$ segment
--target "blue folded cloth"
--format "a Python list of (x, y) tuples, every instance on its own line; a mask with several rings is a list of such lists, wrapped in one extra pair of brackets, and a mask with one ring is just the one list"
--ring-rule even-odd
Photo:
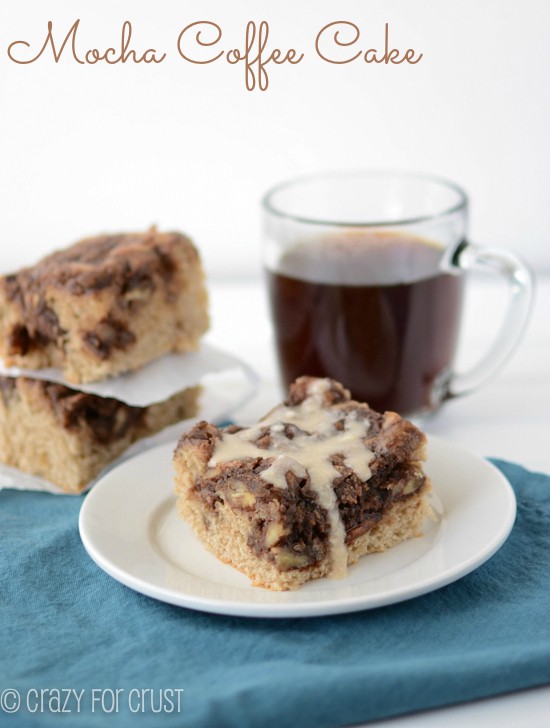
[(550, 682), (550, 477), (526, 471), (515, 464), (494, 461), (514, 486), (518, 501), (518, 519), (506, 544), (486, 564), (456, 583), (404, 603), (354, 614), (320, 618), (275, 620), (222, 617), (174, 607), (135, 593), (103, 573), (88, 557), (79, 539), (77, 520), (82, 498), (7, 490), (0, 492), (0, 598), (2, 606), (0, 646), (0, 714), (12, 710), (7, 726), (58, 726), (64, 709), (71, 712), (67, 725), (158, 726), (299, 728), (339, 726), (472, 699)]

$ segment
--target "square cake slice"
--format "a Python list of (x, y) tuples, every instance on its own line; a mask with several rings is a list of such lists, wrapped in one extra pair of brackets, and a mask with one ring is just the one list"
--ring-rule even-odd
[(75, 390), (59, 384), (37, 379), (0, 376), (0, 462), (46, 479), (60, 486), (68, 492), (80, 492), (104, 468), (136, 441), (156, 433), (170, 425), (197, 414), (200, 386), (184, 389), (166, 400), (147, 407), (134, 407), (112, 398), (105, 398)]
[(251, 428), (232, 426), (222, 429), (202, 421), (181, 437), (174, 454), (175, 477), (179, 511), (205, 545), (219, 558), (248, 575), (254, 585), (276, 590), (296, 589), (310, 579), (327, 576), (344, 577), (348, 566), (369, 552), (383, 551), (409, 538), (421, 535), (422, 524), (431, 511), (427, 497), (431, 485), (423, 470), (426, 440), (424, 433), (392, 411), (381, 414), (351, 399), (349, 392), (334, 380), (302, 377), (291, 386), (288, 399)]
[(33, 266), (0, 278), (0, 354), (6, 364), (28, 369), (60, 366), (67, 381), (74, 384), (96, 381), (138, 368), (167, 352), (195, 350), (208, 325), (207, 298), (202, 267), (197, 250), (188, 238), (178, 233), (162, 233), (152, 229), (147, 232), (97, 236), (82, 241), (48, 256)]

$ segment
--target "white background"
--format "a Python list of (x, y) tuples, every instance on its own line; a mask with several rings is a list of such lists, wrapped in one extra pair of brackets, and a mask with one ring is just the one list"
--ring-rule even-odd
[[(199, 244), (211, 279), (253, 277), (260, 269), (259, 199), (267, 187), (284, 178), (325, 168), (400, 167), (442, 174), (462, 184), (471, 195), (471, 237), (475, 242), (508, 246), (523, 254), (536, 269), (549, 269), (550, 181), (548, 50), (550, 46), (550, 4), (542, 0), (337, 0), (190, 0), (172, 1), (122, 0), (2, 0), (0, 7), (0, 212), (0, 269), (6, 271), (87, 234), (141, 228), (152, 223), (189, 232)], [(178, 56), (176, 43), (180, 30), (194, 20), (213, 20), (224, 29), (220, 48), (242, 47), (247, 20), (270, 22), (269, 47), (298, 48), (306, 54), (301, 64), (270, 69), (269, 91), (245, 91), (243, 69), (220, 61), (207, 66), (189, 65)], [(34, 56), (45, 40), (48, 19), (61, 40), (77, 17), (81, 20), (76, 43), (80, 51), (118, 45), (123, 20), (133, 22), (133, 47), (140, 52), (152, 46), (169, 54), (161, 65), (79, 66), (66, 51), (57, 65), (49, 52), (32, 65), (15, 65), (5, 54), (10, 42), (23, 39), (30, 43)], [(390, 41), (403, 50), (412, 47), (425, 55), (420, 64), (392, 66), (356, 63), (335, 67), (315, 55), (314, 40), (320, 28), (334, 20), (353, 20), (361, 29), (360, 49), (383, 45), (385, 21), (390, 23)]]
[[(397, 167), (441, 174), (461, 183), (471, 195), (471, 237), (474, 242), (512, 247), (540, 273), (550, 273), (550, 114), (548, 72), (550, 41), (550, 3), (542, 0), (158, 0), (0, 0), (0, 270), (8, 271), (90, 233), (142, 228), (153, 223), (191, 233), (200, 248), (212, 285), (213, 342), (239, 353), (262, 373), (263, 387), (246, 412), (257, 416), (279, 397), (260, 277), (259, 201), (266, 188), (284, 178), (324, 169), (367, 167)], [(523, 346), (508, 368), (492, 384), (444, 409), (430, 424), (430, 430), (485, 455), (497, 455), (548, 471), (548, 279), (541, 279), (539, 304)], [(221, 61), (208, 66), (190, 66), (177, 57), (176, 40), (181, 29), (195, 20), (213, 20), (223, 27), (223, 48), (242, 47), (247, 20), (270, 21), (270, 47), (295, 47), (307, 54), (300, 66), (271, 68), (268, 92), (245, 91), (242, 69)], [(160, 66), (80, 66), (66, 54), (56, 66), (50, 55), (29, 66), (14, 65), (5, 54), (10, 41), (25, 39), (36, 52), (44, 40), (49, 19), (63, 37), (77, 17), (82, 20), (76, 41), (81, 51), (116, 45), (124, 19), (134, 24), (133, 48), (143, 51), (151, 45), (169, 54)], [(549, 688), (390, 721), (396, 725), (547, 726)], [(425, 57), (416, 66), (328, 65), (314, 55), (314, 37), (325, 24), (341, 19), (356, 22), (362, 30), (361, 47), (382, 46), (385, 22), (390, 22), (391, 40), (401, 49), (413, 47)], [(492, 291), (481, 288), (468, 309), (469, 346), (463, 348), (475, 358), (489, 339), (478, 311), (497, 317), (499, 304)]]

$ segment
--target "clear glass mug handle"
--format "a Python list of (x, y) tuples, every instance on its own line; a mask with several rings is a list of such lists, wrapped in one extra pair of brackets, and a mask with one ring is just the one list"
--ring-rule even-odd
[(490, 271), (499, 274), (507, 283), (509, 296), (507, 309), (497, 337), (492, 346), (480, 361), (471, 369), (463, 373), (453, 373), (449, 379), (446, 397), (450, 398), (463, 395), (485, 384), (505, 363), (516, 348), (526, 328), (534, 298), (534, 276), (526, 265), (512, 252), (502, 248), (477, 246), (469, 243), (463, 243), (453, 254), (451, 265), (465, 272), (472, 270)]

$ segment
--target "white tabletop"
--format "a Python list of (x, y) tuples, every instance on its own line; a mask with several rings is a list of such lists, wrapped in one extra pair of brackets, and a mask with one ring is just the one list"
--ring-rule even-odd
[[(481, 455), (496, 457), (519, 463), (530, 469), (550, 473), (550, 277), (539, 277), (536, 303), (530, 324), (520, 348), (494, 381), (474, 393), (448, 403), (423, 427), (426, 431), (460, 444)], [(250, 364), (261, 376), (261, 384), (255, 397), (233, 415), (235, 420), (244, 424), (253, 422), (279, 401), (282, 393), (279, 385), (266, 297), (261, 282), (214, 282), (210, 281), (212, 326), (208, 336), (209, 341), (239, 356)], [(550, 687), (542, 687), (518, 693), (373, 723), (368, 726), (415, 728), (444, 725), (449, 727), (471, 725), (481, 728), (515, 728), (520, 725), (530, 728), (550, 726)], [(494, 281), (481, 279), (470, 282), (464, 319), (459, 366), (465, 367), (486, 351), (497, 328), (505, 302), (505, 293)]]

